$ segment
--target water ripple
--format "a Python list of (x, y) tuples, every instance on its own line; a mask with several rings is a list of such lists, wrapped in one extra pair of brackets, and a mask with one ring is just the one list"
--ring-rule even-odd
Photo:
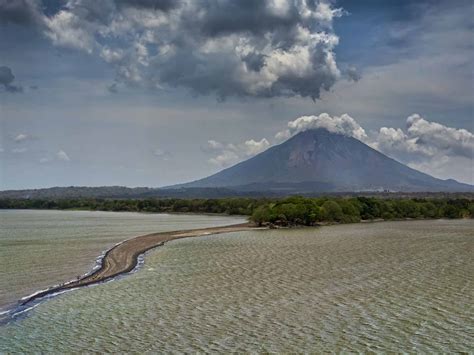
[(174, 241), (148, 254), (143, 269), (129, 277), (92, 288), (77, 290), (39, 305), (29, 317), (0, 328), (0, 352), (32, 351), (47, 352), (220, 352), (368, 352), (472, 352), (474, 342), (474, 314), (472, 299), (474, 294), (471, 279), (474, 269), (472, 254), (474, 243), (474, 221), (404, 222), (338, 226), (318, 229), (278, 230), (237, 233)]

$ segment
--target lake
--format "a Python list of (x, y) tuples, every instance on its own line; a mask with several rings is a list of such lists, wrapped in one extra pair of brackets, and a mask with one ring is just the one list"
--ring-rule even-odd
[(40, 289), (70, 280), (91, 270), (96, 264), (96, 259), (104, 251), (121, 241), (136, 236), (156, 232), (217, 226), (243, 222), (246, 218), (238, 217), (217, 216), (188, 214), (184, 215), (170, 214), (155, 214), (120, 212), (32, 210), (0, 210), (0, 287), (0, 313), (20, 298)]
[[(474, 334), (473, 284), (474, 220), (439, 220), (350, 224), (317, 228), (241, 232), (172, 241), (147, 253), (143, 266), (137, 272), (107, 283), (72, 291), (44, 301), (25, 315), (0, 327), (0, 352), (146, 352), (321, 352), (325, 351), (362, 352), (468, 352), (473, 350)], [(172, 219), (197, 218), (195, 225), (209, 216), (156, 216), (173, 229)], [(223, 218), (209, 223), (232, 223), (240, 220)], [(76, 223), (74, 230), (81, 236), (81, 223)]]

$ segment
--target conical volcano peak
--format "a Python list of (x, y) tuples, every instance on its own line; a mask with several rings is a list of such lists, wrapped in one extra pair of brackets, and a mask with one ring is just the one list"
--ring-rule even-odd
[(474, 191), (473, 186), (452, 181), (438, 179), (413, 169), (390, 158), (355, 138), (339, 133), (334, 133), (324, 128), (316, 128), (299, 132), (281, 144), (274, 146), (251, 158), (206, 178), (185, 184), (174, 186), (184, 188), (227, 188), (248, 191), (286, 191), (290, 193), (382, 191), (426, 192), (433, 191)]

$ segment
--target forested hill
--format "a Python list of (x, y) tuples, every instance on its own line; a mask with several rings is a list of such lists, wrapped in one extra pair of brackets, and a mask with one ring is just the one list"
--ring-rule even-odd
[(63, 199), (86, 198), (125, 198), (130, 197), (137, 198), (141, 196), (148, 196), (156, 192), (157, 189), (144, 187), (131, 188), (122, 186), (104, 186), (94, 187), (70, 186), (68, 187), (55, 187), (38, 189), (10, 190), (0, 191), (0, 198), (25, 199)]
[[(69, 187), (56, 187), (39, 189), (11, 190), (0, 191), (0, 199), (45, 199), (49, 200), (72, 199), (137, 199), (160, 198), (200, 199), (242, 197), (256, 197), (260, 198), (265, 197), (272, 198), (285, 197), (291, 195), (296, 195), (290, 190), (268, 191), (263, 189), (242, 191), (236, 190), (229, 188), (185, 188), (169, 189), (142, 187), (131, 188), (122, 186), (109, 186), (93, 187), (71, 186)], [(310, 192), (299, 195), (311, 197), (322, 196), (357, 197), (358, 196), (388, 198), (449, 198), (453, 199), (458, 198), (463, 198), (474, 199), (474, 193), (470, 192), (388, 192), (366, 191), (350, 192)]]
[(175, 189), (166, 189), (143, 187), (138, 187), (132, 188), (121, 186), (107, 186), (93, 187), (71, 186), (69, 187), (56, 187), (39, 189), (11, 190), (0, 191), (0, 199), (66, 199), (89, 198), (113, 198), (117, 199), (136, 198), (136, 199), (147, 198), (212, 198), (238, 196), (268, 196), (277, 194), (268, 193), (264, 191), (252, 191), (240, 192), (224, 188), (197, 188)]

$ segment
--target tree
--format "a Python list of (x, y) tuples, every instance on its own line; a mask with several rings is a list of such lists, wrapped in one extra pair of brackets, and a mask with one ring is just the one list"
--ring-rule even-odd
[(454, 206), (450, 204), (448, 204), (444, 207), (443, 212), (443, 216), (450, 219), (459, 218), (461, 217), (460, 210), (459, 210)]
[(343, 216), (343, 212), (341, 207), (334, 201), (328, 200), (330, 201), (326, 201), (322, 206), (323, 211), (324, 209), (324, 219), (330, 221), (336, 221), (338, 222), (342, 220)]
[(438, 215), (438, 210), (436, 206), (431, 202), (426, 202), (421, 205), (421, 214), (426, 218), (436, 218)]
[(251, 217), (251, 220), (256, 223), (260, 226), (265, 222), (269, 222), (271, 218), (270, 210), (268, 206), (263, 205), (255, 209)]

